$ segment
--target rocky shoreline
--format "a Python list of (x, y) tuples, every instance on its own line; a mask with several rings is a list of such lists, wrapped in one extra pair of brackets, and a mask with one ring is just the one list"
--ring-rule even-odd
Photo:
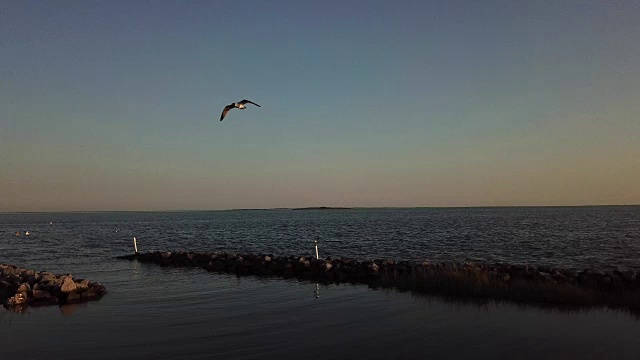
[(323, 283), (345, 283), (364, 284), (374, 287), (389, 287), (421, 293), (463, 297), (486, 298), (516, 302), (587, 306), (605, 306), (629, 309), (635, 311), (640, 310), (640, 276), (634, 270), (624, 271), (613, 270), (605, 272), (586, 269), (581, 271), (543, 266), (499, 264), (444, 262), (436, 263), (426, 261), (417, 263), (405, 261), (397, 262), (391, 259), (361, 260), (338, 258), (315, 259), (309, 256), (277, 257), (271, 254), (246, 254), (179, 252), (166, 251), (135, 254), (117, 257), (121, 259), (155, 263), (162, 266), (200, 267), (213, 272), (233, 273), (238, 275), (271, 276), (315, 281)]
[(33, 270), (6, 264), (0, 264), (0, 299), (5, 307), (41, 306), (46, 305), (61, 305), (73, 303), (79, 303), (98, 299), (107, 293), (106, 288), (98, 282), (92, 282), (86, 279), (74, 279), (71, 274), (63, 275), (58, 275), (45, 271), (38, 272)]

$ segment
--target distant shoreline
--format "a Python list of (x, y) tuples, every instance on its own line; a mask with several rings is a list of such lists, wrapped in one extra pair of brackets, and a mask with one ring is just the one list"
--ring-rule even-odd
[(471, 206), (412, 206), (402, 207), (398, 206), (378, 207), (312, 207), (290, 208), (281, 207), (277, 208), (240, 208), (218, 209), (178, 209), (156, 210), (72, 210), (50, 211), (0, 211), (0, 214), (21, 214), (74, 213), (156, 213), (169, 212), (173, 213), (184, 212), (217, 212), (240, 211), (262, 211), (285, 210), (310, 210), (317, 209), (326, 210), (341, 209), (364, 210), (406, 209), (490, 209), (513, 208), (581, 208), (604, 207), (640, 207), (640, 204), (613, 204), (611, 205), (529, 205)]
[(346, 207), (331, 207), (322, 206), (318, 207), (309, 207), (295, 208), (290, 209), (292, 210), (341, 210), (352, 209), (354, 208)]

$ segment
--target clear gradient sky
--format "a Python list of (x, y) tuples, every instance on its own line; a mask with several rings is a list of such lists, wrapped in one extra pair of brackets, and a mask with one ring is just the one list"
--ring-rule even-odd
[[(4, 1), (0, 2), (0, 211), (136, 210), (256, 208), (317, 206), (470, 206), (640, 204), (640, 1), (267, 1)], [(263, 107), (231, 112), (223, 122), (218, 121), (223, 106), (247, 97)]]

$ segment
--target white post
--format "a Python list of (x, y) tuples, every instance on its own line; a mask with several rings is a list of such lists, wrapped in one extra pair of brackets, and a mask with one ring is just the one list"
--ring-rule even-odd
[(136, 241), (136, 237), (133, 237), (134, 246), (135, 252), (135, 254), (138, 254), (137, 244)]
[(317, 240), (314, 240), (315, 245), (316, 257), (317, 261), (319, 259), (318, 248), (318, 244)]

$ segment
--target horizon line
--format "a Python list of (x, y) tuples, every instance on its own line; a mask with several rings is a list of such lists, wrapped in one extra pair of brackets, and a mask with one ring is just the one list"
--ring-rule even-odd
[(138, 210), (59, 210), (37, 211), (0, 211), (0, 214), (19, 214), (42, 213), (107, 213), (130, 212), (213, 212), (236, 211), (258, 211), (281, 210), (343, 210), (366, 209), (438, 209), (483, 208), (518, 208), (529, 207), (533, 208), (538, 207), (611, 207), (629, 207), (640, 206), (640, 204), (589, 204), (585, 205), (488, 205), (466, 206), (351, 206), (347, 207), (341, 206), (322, 206), (300, 207), (284, 207), (262, 208), (238, 208), (216, 209), (188, 209)]

